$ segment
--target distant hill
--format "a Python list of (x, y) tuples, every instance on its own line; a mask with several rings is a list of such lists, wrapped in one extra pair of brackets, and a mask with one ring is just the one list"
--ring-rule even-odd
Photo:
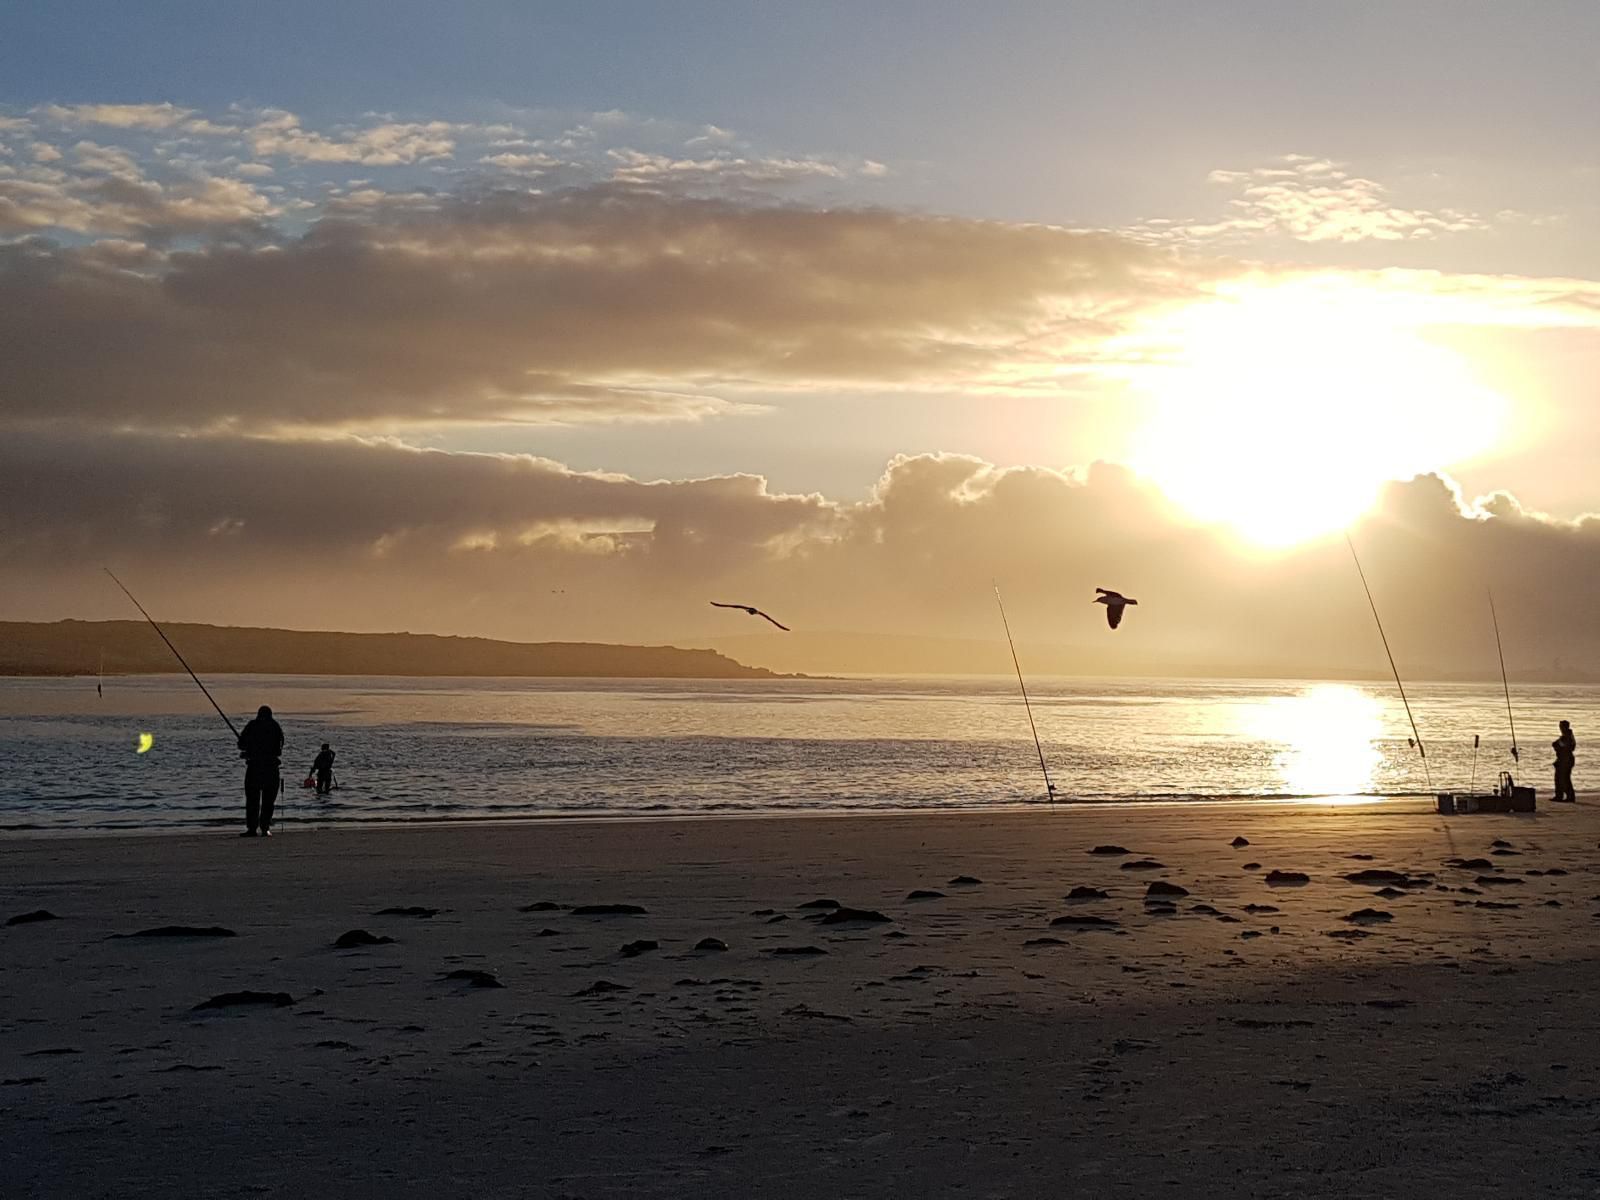
[[(396, 633), (360, 634), (173, 623), (162, 625), (196, 673), (461, 676), (747, 679), (782, 677), (771, 670), (746, 666), (714, 650), (590, 643), (512, 643), (479, 638)], [(104, 669), (108, 674), (180, 673), (182, 668), (148, 623), (140, 621), (63, 621), (48, 623), (0, 622), (0, 675), (85, 675)]]

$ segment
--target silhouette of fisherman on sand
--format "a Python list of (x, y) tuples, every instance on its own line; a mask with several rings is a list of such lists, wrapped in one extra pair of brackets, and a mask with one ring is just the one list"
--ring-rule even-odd
[(320, 752), (315, 758), (312, 765), (312, 771), (315, 777), (316, 794), (325, 795), (331, 792), (333, 784), (333, 766), (335, 755), (328, 743), (322, 743)]
[(284, 737), (281, 727), (273, 717), (271, 707), (262, 705), (254, 719), (247, 723), (238, 738), (240, 757), (246, 760), (245, 788), (247, 830), (239, 836), (256, 836), (259, 827), (260, 836), (269, 836), (275, 803), (280, 787), (279, 763), (283, 747)]
[(1554, 800), (1560, 802), (1575, 802), (1576, 798), (1572, 780), (1572, 773), (1575, 763), (1576, 740), (1568, 720), (1561, 720), (1559, 724), (1560, 734), (1551, 746), (1555, 754), (1554, 772), (1555, 782)]

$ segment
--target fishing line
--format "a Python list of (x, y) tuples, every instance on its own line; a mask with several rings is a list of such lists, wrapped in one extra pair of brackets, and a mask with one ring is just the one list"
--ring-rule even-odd
[(1494, 628), (1508, 716), (1512, 739), (1511, 754), (1514, 761), (1520, 763), (1520, 759), (1515, 730), (1508, 680), (1505, 667), (1497, 616), (1493, 599), (1492, 589), (1486, 589), (1488, 596)]
[(1055, 789), (1050, 777), (1032, 713), (1028, 695), (998, 586), (994, 584), (994, 590), (1005, 630), (1026, 711), (1036, 747), (1039, 762), (1046, 786), (1049, 803), (1053, 808), (1055, 801)]

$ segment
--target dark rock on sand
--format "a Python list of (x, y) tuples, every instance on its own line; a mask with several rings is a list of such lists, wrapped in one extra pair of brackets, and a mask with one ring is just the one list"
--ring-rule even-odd
[(1243, 940), (1249, 940), (1258, 938), (1264, 935), (1258, 930), (1247, 930), (1239, 933), (1239, 938)]
[(1387, 899), (1401, 898), (1409, 894), (1394, 887), (1385, 887), (1374, 893), (1379, 897)]
[(823, 955), (828, 953), (825, 949), (812, 945), (788, 946), (765, 948), (764, 953), (780, 956), (810, 956)]
[(574, 916), (638, 915), (646, 915), (647, 910), (641, 906), (630, 904), (595, 904), (578, 906), (571, 910)]
[(495, 975), (487, 971), (473, 969), (459, 968), (443, 974), (442, 978), (446, 980), (464, 982), (475, 988), (503, 988), (504, 986)]
[(341, 934), (334, 943), (335, 948), (345, 949), (386, 944), (392, 944), (395, 939), (385, 936), (376, 936), (363, 929), (354, 929)]
[(624, 944), (620, 949), (619, 953), (625, 957), (635, 957), (647, 952), (659, 950), (659, 942), (651, 939), (640, 939)]
[(1354, 853), (1347, 856), (1350, 860), (1361, 861), (1373, 861), (1374, 855), (1363, 853)]
[(1545, 869), (1544, 874), (1548, 877), (1559, 877), (1566, 876), (1570, 873), (1565, 869), (1557, 867)]
[(1164, 881), (1154, 881), (1148, 885), (1145, 898), (1160, 897), (1182, 897), (1190, 895), (1187, 888)]
[(1341, 919), (1354, 924), (1375, 924), (1386, 923), (1393, 920), (1393, 914), (1387, 911), (1370, 908), (1364, 908), (1348, 914)]
[(1103, 890), (1088, 886), (1076, 886), (1064, 898), (1071, 901), (1096, 900), (1109, 899), (1109, 894)]
[(1501, 886), (1521, 884), (1525, 882), (1521, 877), (1507, 875), (1478, 875), (1474, 882), (1481, 886)]
[(1492, 847), (1499, 848), (1509, 848), (1512, 844), (1502, 839), (1496, 839), (1491, 844)]
[(627, 991), (631, 989), (626, 985), (602, 979), (572, 994), (576, 997), (592, 996)]
[(1522, 852), (1512, 849), (1504, 848), (1495, 849), (1490, 852), (1492, 856), (1520, 856)]
[(1244, 863), (1241, 869), (1247, 871), (1255, 871), (1261, 869), (1261, 864), (1258, 862), (1252, 862)]
[(906, 899), (910, 901), (936, 899), (945, 898), (945, 893), (936, 890), (926, 889), (917, 889), (908, 893)]
[(1222, 915), (1219, 910), (1209, 904), (1202, 903), (1191, 906), (1189, 911), (1196, 914), (1205, 915), (1218, 916)]
[(1250, 841), (1242, 836), (1236, 836), (1229, 844), (1234, 848), (1241, 848), (1250, 845)]
[(717, 952), (725, 951), (729, 948), (726, 943), (720, 939), (712, 937), (706, 937), (697, 942), (694, 949), (698, 951)]
[(947, 886), (974, 886), (979, 885), (983, 882), (978, 878), (966, 875), (960, 875), (948, 881)]
[(765, 923), (770, 924), (778, 923), (787, 921), (790, 918), (785, 914), (780, 913), (772, 916), (767, 919)]
[(1482, 909), (1499, 910), (1511, 910), (1519, 908), (1518, 904), (1514, 902), (1499, 902), (1483, 900), (1474, 902), (1474, 907)]
[(164, 926), (139, 931), (129, 935), (112, 935), (118, 937), (141, 938), (186, 938), (231, 937), (237, 936), (234, 931), (218, 926), (202, 927), (180, 926)]
[(518, 911), (527, 913), (536, 912), (558, 911), (563, 907), (555, 902), (547, 901), (541, 901), (519, 907)]
[(1149, 859), (1141, 859), (1121, 864), (1119, 869), (1126, 870), (1156, 870), (1165, 869), (1165, 864)]
[(1118, 922), (1112, 919), (1098, 916), (1086, 915), (1064, 915), (1053, 919), (1050, 923), (1052, 927), (1093, 928), (1114, 928), (1118, 926)]
[(910, 936), (901, 930), (892, 930), (887, 932), (882, 936), (886, 939), (906, 939)]
[(796, 906), (802, 909), (838, 909), (842, 907), (840, 902), (835, 899), (827, 898), (819, 898)]
[(404, 916), (422, 918), (430, 918), (438, 914), (442, 910), (417, 906), (395, 906), (380, 910), (374, 915), (393, 916)]
[(1364, 1001), (1365, 1006), (1378, 1009), (1395, 1010), (1412, 1007), (1415, 1002), (1408, 999), (1394, 998), (1378, 998)]
[(1146, 915), (1159, 916), (1167, 916), (1176, 915), (1178, 910), (1171, 902), (1163, 901), (1146, 901)]
[(1386, 885), (1398, 887), (1422, 887), (1428, 884), (1428, 880), (1413, 877), (1401, 872), (1379, 869), (1367, 869), (1344, 875), (1345, 880), (1352, 883), (1364, 885)]
[(1371, 936), (1370, 932), (1360, 929), (1339, 929), (1325, 932), (1327, 937), (1345, 940), (1355, 940)]
[(1243, 906), (1245, 912), (1254, 914), (1259, 913), (1275, 913), (1281, 911), (1277, 906), (1252, 903)]
[(43, 909), (10, 917), (4, 924), (8, 927), (61, 919), (56, 915)]
[(288, 993), (245, 990), (220, 994), (213, 997), (194, 1006), (193, 1011), (240, 1006), (265, 1005), (276, 1007), (292, 1006), (296, 1001)]
[(562, 936), (562, 931), (554, 929), (554, 928), (544, 927), (533, 936), (542, 938), (545, 937)]
[(1097, 845), (1088, 851), (1089, 854), (1094, 855), (1116, 856), (1127, 855), (1133, 853), (1126, 848), (1116, 845)]
[(1445, 860), (1446, 865), (1462, 869), (1479, 870), (1490, 870), (1494, 868), (1494, 864), (1487, 858), (1461, 858), (1457, 857)]
[(1068, 944), (1062, 939), (1050, 936), (1043, 936), (1035, 938), (1029, 939), (1023, 943), (1024, 947), (1061, 946)]
[(874, 910), (864, 910), (847, 907), (838, 907), (827, 913), (821, 920), (821, 924), (830, 925), (849, 923), (888, 923), (894, 919)]
[(1274, 869), (1265, 876), (1265, 881), (1268, 886), (1302, 886), (1310, 882), (1310, 877), (1304, 873), (1292, 871), (1283, 871)]

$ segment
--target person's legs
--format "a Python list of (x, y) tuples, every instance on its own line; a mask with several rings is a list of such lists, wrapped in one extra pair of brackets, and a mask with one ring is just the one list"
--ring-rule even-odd
[(270, 829), (280, 781), (279, 772), (275, 767), (262, 770), (261, 817), (260, 829), (264, 835)]
[(259, 825), (261, 790), (260, 778), (257, 769), (252, 766), (247, 768), (245, 777), (246, 815), (247, 833), (255, 834)]

